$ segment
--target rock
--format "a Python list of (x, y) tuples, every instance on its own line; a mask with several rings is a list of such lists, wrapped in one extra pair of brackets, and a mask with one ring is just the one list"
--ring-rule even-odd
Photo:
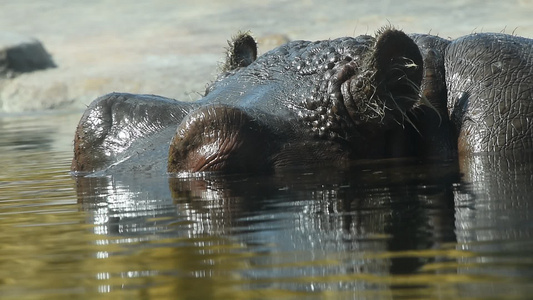
[(0, 78), (11, 78), (21, 73), (30, 72), (43, 69), (55, 67), (56, 66), (51, 57), (46, 51), (41, 43), (36, 39), (13, 33), (0, 33)]

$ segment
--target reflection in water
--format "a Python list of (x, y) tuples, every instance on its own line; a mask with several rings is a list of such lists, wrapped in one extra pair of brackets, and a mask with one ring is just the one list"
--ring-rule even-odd
[(72, 178), (67, 172), (72, 154), (69, 142), (62, 148), (57, 146), (57, 139), (71, 134), (61, 134), (62, 127), (74, 128), (77, 117), (69, 127), (55, 121), (29, 118), (15, 121), (23, 130), (17, 134), (15, 125), (4, 119), (2, 136), (22, 141), (34, 136), (42, 138), (36, 147), (19, 147), (17, 142), (0, 142), (0, 218), (0, 294), (2, 299), (119, 298), (129, 299), (170, 298), (197, 299), (347, 298), (368, 299), (470, 299), (499, 298), (528, 299), (533, 292), (532, 230), (532, 155), (478, 156), (459, 161), (459, 167), (452, 164), (423, 164), (391, 161), (355, 166), (349, 171), (316, 170), (292, 170), (272, 175), (210, 176), (182, 178), (145, 174), (122, 174), (105, 177)]
[[(262, 295), (266, 298), (283, 295), (350, 296), (355, 292), (359, 298), (437, 297), (450, 298), (504, 295), (521, 296), (531, 292), (532, 264), (528, 256), (533, 249), (530, 220), (531, 158), (520, 157), (477, 156), (461, 162), (462, 179), (454, 164), (425, 165), (395, 162), (358, 166), (348, 172), (317, 170), (286, 172), (269, 176), (205, 176), (197, 178), (115, 176), (102, 178), (78, 178), (78, 197), (96, 225), (94, 233), (119, 238), (121, 244), (137, 247), (179, 249), (180, 257), (163, 257), (174, 270), (170, 275), (177, 286), (175, 292), (191, 291), (191, 286), (204, 286), (207, 279), (211, 288), (202, 290), (205, 297), (248, 295)], [(150, 269), (157, 274), (162, 270)]]
[[(533, 291), (533, 285), (529, 283), (533, 277), (533, 262), (530, 257), (533, 252), (533, 153), (519, 153), (521, 154), (495, 155), (481, 155), (468, 158), (462, 161), (462, 169), (466, 170), (464, 180), (469, 184), (463, 184), (461, 193), (457, 194), (455, 198), (456, 214), (456, 228), (458, 243), (458, 249), (473, 252), (477, 255), (459, 259), (459, 266), (458, 270), (459, 274), (493, 276), (500, 279), (498, 284), (489, 284), (485, 283), (462, 285), (461, 289), (465, 295), (473, 295), (489, 297), (500, 294), (509, 296), (520, 295), (531, 295)], [(523, 280), (529, 284), (520, 284), (514, 280), (521, 281)]]
[[(202, 178), (172, 178), (123, 176), (77, 179), (79, 200), (90, 213), (95, 233), (120, 238), (121, 243), (128, 244), (169, 239), (185, 252), (180, 258), (165, 258), (179, 270), (188, 256), (198, 257), (198, 252), (205, 256), (192, 273), (177, 273), (177, 278), (189, 276), (200, 284), (206, 277), (217, 279), (216, 262), (232, 257), (242, 267), (225, 271), (234, 280), (230, 286), (237, 291), (250, 291), (267, 293), (275, 291), (297, 293), (359, 292), (363, 298), (390, 297), (391, 287), (395, 293), (405, 292), (399, 287), (427, 286), (423, 281), (410, 284), (410, 280), (392, 280), (394, 275), (412, 274), (429, 263), (450, 259), (442, 245), (455, 242), (453, 199), (453, 183), (457, 181), (455, 167), (448, 165), (397, 164), (362, 166), (350, 172), (339, 172), (323, 170), (309, 170), (305, 172), (288, 172), (271, 176), (206, 176)], [(222, 243), (235, 245), (229, 248), (221, 247), (215, 254), (208, 248)], [(214, 280), (214, 293), (228, 287), (225, 279), (222, 286)], [(429, 249), (438, 249), (430, 254), (422, 254)]]

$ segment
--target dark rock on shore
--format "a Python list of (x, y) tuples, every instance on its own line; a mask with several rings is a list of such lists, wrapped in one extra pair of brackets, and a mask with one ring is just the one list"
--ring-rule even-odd
[(56, 66), (50, 54), (45, 49), (41, 42), (36, 39), (13, 33), (0, 33), (0, 78), (12, 78), (22, 73), (56, 67)]

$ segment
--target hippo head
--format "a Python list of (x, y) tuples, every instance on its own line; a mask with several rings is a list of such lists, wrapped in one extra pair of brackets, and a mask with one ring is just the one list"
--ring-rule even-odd
[(355, 159), (386, 155), (391, 132), (399, 128), (404, 129), (409, 120), (408, 113), (419, 101), (419, 88), (422, 77), (422, 59), (418, 48), (411, 39), (399, 31), (388, 30), (379, 34), (377, 39), (367, 36), (316, 42), (291, 42), (256, 59), (256, 44), (248, 34), (239, 35), (230, 45), (230, 49), (224, 72), (217, 81), (209, 86), (201, 105), (186, 116), (179, 125), (170, 145), (168, 172), (217, 170), (232, 171), (250, 171), (294, 165), (306, 165), (324, 162), (330, 164)]
[[(141, 159), (136, 164), (143, 165), (148, 161), (165, 160), (158, 151), (148, 151), (146, 146), (168, 139), (163, 145), (168, 151), (167, 172), (197, 172), (201, 171), (250, 172), (299, 165), (342, 164), (355, 159), (398, 156), (408, 154), (411, 145), (405, 142), (411, 128), (416, 132), (410, 112), (421, 104), (420, 89), (423, 74), (422, 57), (417, 45), (401, 31), (386, 29), (378, 33), (376, 37), (365, 36), (313, 42), (293, 41), (257, 57), (256, 42), (249, 34), (240, 34), (230, 42), (227, 59), (218, 78), (209, 85), (203, 98), (193, 103), (165, 100), (125, 94), (104, 96), (91, 105), (79, 124), (73, 167), (74, 171), (90, 171), (128, 160)], [(119, 98), (126, 104), (120, 105), (109, 97)], [(105, 128), (94, 126), (95, 122), (105, 123)], [(117, 142), (124, 146), (114, 147), (110, 140)], [(86, 137), (97, 132), (99, 139)], [(146, 134), (143, 128), (148, 128), (153, 132)], [(89, 170), (82, 170), (82, 165), (90, 166)], [(98, 156), (98, 161), (88, 161)]]

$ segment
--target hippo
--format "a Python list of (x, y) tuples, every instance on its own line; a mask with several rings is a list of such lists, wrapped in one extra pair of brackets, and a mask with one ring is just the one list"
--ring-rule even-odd
[(94, 100), (83, 114), (75, 132), (72, 171), (79, 175), (124, 172), (194, 173), (201, 172), (244, 173), (270, 171), (299, 166), (317, 166), (340, 167), (359, 161), (395, 158), (413, 158), (427, 160), (450, 160), (479, 153), (502, 153), (531, 150), (533, 145), (533, 40), (500, 33), (476, 33), (450, 40), (427, 34), (407, 34), (391, 26), (379, 30), (374, 36), (366, 35), (318, 41), (291, 41), (258, 57), (256, 40), (248, 33), (240, 33), (230, 41), (226, 59), (216, 80), (209, 84), (201, 100), (185, 102), (153, 95), (138, 95), (123, 93), (112, 93)]

